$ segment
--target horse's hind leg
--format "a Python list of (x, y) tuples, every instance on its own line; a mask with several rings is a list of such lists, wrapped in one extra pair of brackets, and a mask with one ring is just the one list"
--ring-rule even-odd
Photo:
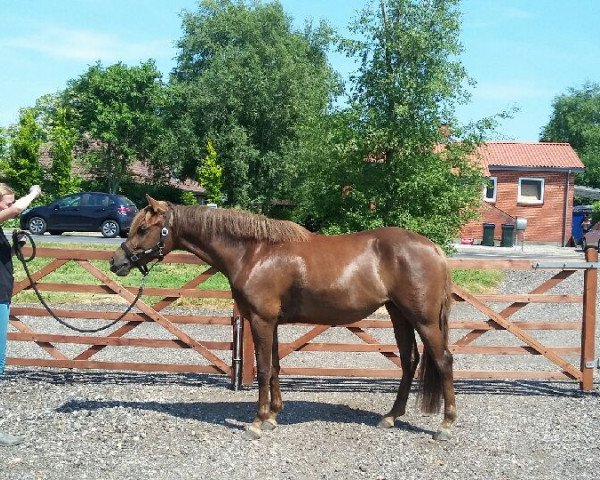
[(417, 324), (417, 330), (424, 344), (423, 360), (420, 375), (422, 386), (422, 408), (427, 413), (438, 413), (440, 404), (440, 395), (444, 400), (444, 418), (439, 430), (432, 437), (437, 440), (449, 440), (451, 436), (451, 430), (457, 415), (453, 378), (453, 357), (447, 346), (447, 340), (444, 333), (440, 330), (439, 325), (429, 325)]
[(397, 396), (392, 408), (387, 414), (383, 416), (378, 425), (380, 428), (392, 428), (397, 417), (404, 415), (410, 390), (419, 360), (419, 353), (417, 349), (414, 329), (410, 323), (404, 318), (396, 306), (389, 302), (386, 306), (393, 324), (395, 338), (399, 349), (402, 371), (402, 378), (398, 389)]

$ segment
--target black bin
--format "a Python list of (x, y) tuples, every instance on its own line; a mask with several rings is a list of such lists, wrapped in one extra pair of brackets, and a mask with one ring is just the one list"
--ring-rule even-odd
[(501, 247), (514, 247), (515, 231), (515, 226), (512, 224), (502, 224), (502, 228)]
[(484, 223), (483, 226), (483, 236), (481, 245), (488, 246), (495, 246), (494, 239), (495, 224), (491, 223)]

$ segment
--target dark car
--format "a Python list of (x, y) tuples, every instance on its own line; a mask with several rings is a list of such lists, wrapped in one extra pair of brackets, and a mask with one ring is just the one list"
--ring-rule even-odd
[(584, 251), (588, 248), (597, 248), (600, 252), (600, 221), (599, 223), (594, 224), (591, 228), (584, 233), (582, 240), (582, 247)]
[(53, 235), (59, 235), (67, 231), (90, 232), (101, 232), (103, 236), (111, 238), (119, 235), (124, 238), (127, 236), (132, 220), (138, 210), (132, 201), (121, 195), (96, 192), (83, 192), (61, 197), (48, 205), (35, 207), (24, 211), (20, 217), (20, 228), (29, 230), (32, 234), (43, 235), (46, 231)]

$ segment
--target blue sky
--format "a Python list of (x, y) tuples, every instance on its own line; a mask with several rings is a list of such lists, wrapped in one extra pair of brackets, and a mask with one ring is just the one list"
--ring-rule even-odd
[[(465, 50), (461, 59), (471, 77), (478, 83), (472, 90), (471, 104), (458, 110), (460, 121), (474, 120), (514, 107), (520, 108), (513, 119), (501, 123), (498, 140), (538, 141), (541, 128), (549, 121), (553, 99), (571, 87), (579, 88), (587, 81), (600, 82), (600, 29), (597, 24), (600, 14), (600, 0), (462, 0), (461, 7), (463, 18), (461, 38)], [(165, 76), (174, 65), (174, 42), (182, 36), (180, 14), (183, 9), (195, 10), (197, 2), (191, 0), (0, 0), (0, 126), (6, 126), (17, 121), (19, 109), (33, 105), (38, 97), (63, 89), (69, 79), (76, 78), (99, 59), (106, 66), (120, 61), (132, 66), (152, 57)], [(344, 31), (349, 22), (366, 2), (357, 0), (282, 0), (284, 8), (299, 29), (306, 19), (327, 19), (337, 30)], [(351, 65), (339, 55), (331, 55), (332, 66), (346, 74)]]

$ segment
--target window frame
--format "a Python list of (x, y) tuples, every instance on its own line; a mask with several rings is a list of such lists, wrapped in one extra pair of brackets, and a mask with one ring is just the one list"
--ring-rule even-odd
[[(544, 203), (545, 183), (545, 179), (538, 177), (520, 177), (518, 183), (518, 193), (517, 200), (519, 204), (534, 205), (540, 205)], [(540, 199), (533, 200), (529, 197), (522, 197), (522, 181), (539, 182), (540, 186)]]
[(495, 203), (497, 198), (497, 177), (495, 176), (493, 177), (487, 177), (487, 180), (493, 182), (493, 195), (491, 198), (487, 196), (488, 188), (487, 186), (484, 186), (483, 194), (483, 198), (485, 202), (491, 203)]

